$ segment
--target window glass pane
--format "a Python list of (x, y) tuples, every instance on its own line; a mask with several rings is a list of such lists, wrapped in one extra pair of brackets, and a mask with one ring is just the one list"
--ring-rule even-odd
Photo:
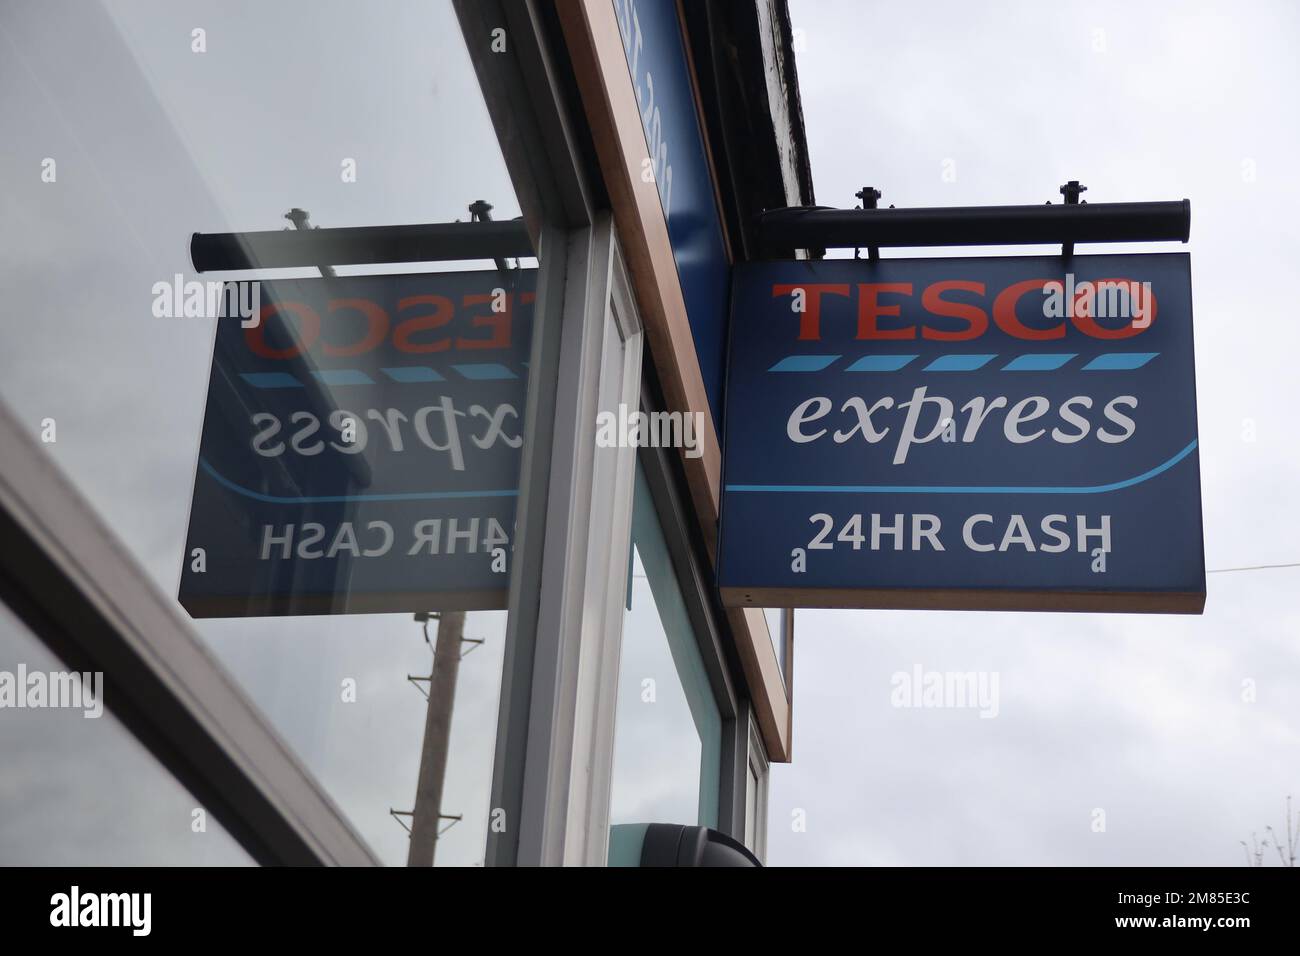
[[(315, 228), (471, 221), (470, 203), (486, 199), (496, 222), (518, 218), (521, 205), (451, 0), (403, 0), (382, 4), (382, 16), (352, 2), (52, 2), (0, 8), (0, 123), (8, 133), (0, 165), (6, 188), (0, 271), (8, 308), (0, 330), (0, 398), (33, 430), (160, 588), (183, 599), (201, 637), (269, 717), (384, 862), (405, 863), (427, 726), (451, 728), (436, 861), (465, 865), (483, 861), (524, 420), (536, 259), (532, 257), (337, 267), (335, 278), (311, 268), (195, 274), (190, 257), (191, 234), (290, 229), (289, 210), (304, 209)], [(425, 704), (439, 625), (464, 629), (454, 693)], [(226, 279), (261, 281), (230, 305), (258, 305), (257, 325), (214, 316), (226, 299), (193, 298), (189, 282)], [(484, 70), (505, 69), (509, 54), (482, 57)], [(427, 629), (414, 613), (441, 611)]]
[[(676, 823), (717, 826), (721, 736), (721, 718), (715, 702), (644, 471), (638, 463), (633, 506), (631, 603), (624, 618), (615, 735), (615, 753), (610, 817), (612, 824)], [(611, 862), (617, 862), (618, 837), (611, 840)]]
[(0, 865), (66, 866), (207, 865), (249, 865), (253, 861), (225, 830), (117, 720), (105, 706), (102, 676), (80, 681), (4, 605), (0, 604), (0, 787)]

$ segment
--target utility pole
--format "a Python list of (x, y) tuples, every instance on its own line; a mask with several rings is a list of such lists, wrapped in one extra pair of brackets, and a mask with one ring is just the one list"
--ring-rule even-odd
[(466, 613), (462, 611), (448, 611), (440, 614), (429, 683), (425, 728), (410, 833), (408, 866), (432, 866), (443, 818), (441, 808), (447, 764), (456, 685), (461, 656), (461, 649)]

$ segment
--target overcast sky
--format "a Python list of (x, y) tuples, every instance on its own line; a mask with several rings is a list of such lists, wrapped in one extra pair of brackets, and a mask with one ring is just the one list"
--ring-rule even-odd
[[(1058, 185), (1078, 178), (1092, 202), (1191, 199), (1191, 243), (1142, 246), (1141, 250), (1191, 252), (1207, 568), (1300, 561), (1300, 522), (1294, 490), (1300, 482), (1297, 407), (1294, 237), (1300, 199), (1293, 158), (1300, 153), (1299, 70), (1293, 50), (1300, 17), (1291, 3), (877, 3), (790, 0), (801, 92), (817, 202), (848, 208), (864, 184), (883, 190), (882, 205), (915, 206), (1059, 202)], [(1300, 792), (1300, 568), (1210, 575), (1204, 617), (927, 612), (801, 611), (796, 616), (794, 762), (772, 773), (769, 859), (775, 864), (1243, 864), (1242, 839), (1282, 822), (1285, 795)], [(976, 710), (892, 708), (890, 675), (918, 666), (937, 671), (987, 671), (999, 674), (1000, 712), (983, 720)], [(971, 254), (972, 250), (885, 251), (884, 255)], [(1255, 681), (1256, 702), (1242, 700), (1245, 680)], [(1093, 832), (1096, 808), (1105, 811), (1105, 832)], [(1080, 247), (1079, 252), (1128, 251), (1124, 246)], [(792, 828), (794, 811), (804, 811), (806, 831)]]

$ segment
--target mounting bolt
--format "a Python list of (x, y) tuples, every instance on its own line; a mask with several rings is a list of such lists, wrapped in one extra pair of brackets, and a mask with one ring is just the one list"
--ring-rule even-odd
[[(865, 186), (854, 196), (862, 201), (862, 210), (877, 210), (877, 203), (882, 195), (881, 191), (871, 186)], [(874, 246), (868, 248), (868, 257), (870, 261), (879, 261), (879, 248)], [(855, 260), (858, 256), (858, 250), (855, 249)]]
[(876, 209), (878, 200), (882, 197), (881, 191), (870, 186), (866, 186), (861, 190), (853, 195), (857, 198), (861, 200), (863, 209)]
[(284, 215), (284, 218), (292, 223), (294, 228), (300, 230), (308, 230), (312, 228), (309, 221), (309, 213), (302, 209), (295, 207)]
[[(1076, 205), (1080, 203), (1080, 194), (1088, 190), (1086, 186), (1081, 185), (1078, 180), (1072, 180), (1059, 187), (1059, 191), (1063, 197), (1065, 205)], [(1063, 243), (1062, 256), (1068, 259), (1074, 255), (1074, 242), (1067, 241)]]
[(1059, 187), (1059, 191), (1065, 198), (1065, 204), (1079, 204), (1080, 200), (1080, 195), (1087, 190), (1086, 186), (1081, 185), (1079, 181), (1072, 180)]

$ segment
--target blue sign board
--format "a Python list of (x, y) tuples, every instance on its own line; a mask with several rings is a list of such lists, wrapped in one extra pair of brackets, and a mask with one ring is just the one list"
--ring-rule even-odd
[(259, 323), (247, 327), (237, 318), (219, 320), (198, 462), (179, 600), (194, 617), (392, 611), (462, 610), (505, 607), (513, 537), (535, 280), (532, 270), (261, 281)]
[(720, 429), (725, 355), (729, 263), (684, 41), (675, 0), (613, 0), (647, 145), (643, 175), (653, 175), (665, 218), (704, 385), (715, 427)]
[(727, 383), (719, 578), (728, 605), (1201, 612), (1205, 594), (1189, 262), (1186, 254), (796, 261), (743, 264), (733, 276), (733, 327)]

